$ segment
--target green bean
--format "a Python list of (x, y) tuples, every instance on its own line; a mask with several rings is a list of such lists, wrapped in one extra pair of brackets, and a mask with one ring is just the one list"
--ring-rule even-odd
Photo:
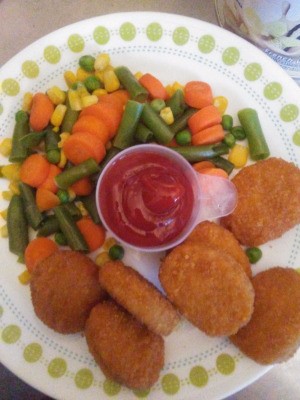
[(74, 183), (79, 180), (85, 177), (99, 172), (99, 166), (93, 158), (90, 158), (80, 164), (73, 166), (66, 170), (62, 172), (55, 177), (55, 181), (59, 188), (66, 189)]
[(175, 134), (183, 130), (187, 127), (187, 122), (190, 117), (198, 111), (197, 109), (192, 108), (188, 108), (185, 112), (174, 121), (174, 123), (169, 126), (171, 131)]
[(116, 135), (113, 144), (115, 148), (124, 149), (133, 145), (134, 143), (134, 135), (143, 110), (144, 105), (132, 100), (128, 100), (126, 104), (120, 124)]
[(270, 152), (265, 138), (262, 130), (258, 115), (256, 110), (249, 108), (238, 111), (238, 117), (242, 126), (245, 131), (249, 146), (250, 157), (254, 160), (259, 160), (267, 158), (270, 154)]
[(43, 131), (39, 132), (31, 132), (27, 134), (20, 139), (20, 141), (25, 148), (28, 149), (38, 146), (42, 141), (44, 138), (46, 134), (46, 131)]
[(22, 198), (20, 195), (14, 195), (10, 201), (7, 214), (7, 223), (9, 243), (9, 250), (13, 253), (19, 256), (24, 255), (25, 250), (29, 242), (28, 226), (25, 214), (24, 206)]
[(229, 152), (228, 147), (224, 144), (219, 144), (215, 145), (206, 145), (188, 146), (184, 146), (172, 147), (171, 149), (182, 155), (186, 160), (192, 163), (209, 159), (213, 158), (220, 155), (226, 154)]
[(46, 133), (45, 140), (45, 145), (46, 157), (49, 162), (53, 164), (57, 164), (60, 160), (60, 151), (58, 147), (58, 135), (54, 131), (49, 129)]
[(72, 250), (79, 251), (88, 252), (89, 250), (88, 246), (84, 238), (78, 228), (70, 212), (63, 206), (58, 206), (54, 208), (54, 213), (58, 221), (61, 232), (64, 234), (67, 240), (68, 244)]
[(21, 138), (28, 134), (30, 129), (29, 124), (29, 118), (27, 113), (21, 110), (16, 113), (15, 118), (15, 122), (13, 134), (12, 139), (12, 149), (9, 158), (9, 162), (20, 162), (24, 161), (28, 154), (27, 148), (21, 143)]
[(236, 140), (235, 136), (231, 133), (226, 133), (224, 139), (223, 138), (223, 143), (224, 143), (230, 148), (231, 148), (235, 145), (236, 141)]
[(241, 126), (234, 126), (230, 131), (231, 134), (238, 140), (244, 140), (246, 138), (246, 134), (244, 128)]
[(233, 126), (233, 119), (231, 115), (227, 115), (227, 114), (222, 116), (222, 125), (223, 129), (229, 131)]
[(183, 90), (179, 89), (175, 91), (175, 92), (171, 97), (171, 98), (166, 101), (166, 106), (170, 107), (172, 111), (174, 118), (176, 118), (183, 114), (187, 106), (184, 100), (184, 95)]
[(61, 128), (61, 132), (67, 132), (71, 133), (73, 125), (77, 120), (79, 115), (79, 111), (73, 110), (71, 108), (69, 102), (68, 96), (67, 95), (66, 105), (67, 107), (65, 115), (62, 122)]
[(105, 157), (102, 161), (99, 166), (100, 170), (98, 175), (97, 178), (97, 180), (99, 176), (105, 167), (111, 159), (115, 157), (121, 150), (117, 148), (112, 146), (107, 152)]
[(95, 199), (96, 194), (94, 190), (90, 195), (80, 197), (80, 199), (94, 222), (97, 224), (101, 223), (101, 221), (97, 210), (96, 201), (96, 197)]
[(28, 185), (26, 183), (20, 182), (19, 187), (21, 195), (23, 201), (24, 209), (28, 224), (36, 231), (41, 224), (44, 218), (42, 214), (39, 210), (36, 204), (35, 199), (35, 193), (33, 188), (32, 188)]
[(166, 144), (170, 142), (173, 138), (174, 134), (170, 129), (170, 128), (155, 111), (151, 107), (149, 103), (145, 103), (141, 116), (141, 120), (147, 128), (148, 128), (152, 131), (156, 141), (162, 144)]
[(154, 138), (153, 132), (143, 124), (142, 123), (138, 123), (136, 131), (134, 136), (136, 141), (142, 143), (147, 143), (151, 142)]
[(114, 70), (119, 80), (129, 93), (130, 97), (134, 100), (140, 102), (144, 102), (148, 97), (148, 91), (143, 87), (132, 73), (127, 67), (123, 66), (119, 66)]
[(211, 159), (211, 160), (216, 167), (225, 170), (228, 174), (229, 176), (231, 172), (232, 172), (234, 168), (234, 164), (232, 163), (228, 160), (220, 156), (218, 156)]
[(159, 113), (165, 106), (166, 108), (166, 104), (164, 100), (162, 99), (160, 99), (156, 98), (158, 99), (153, 99), (150, 103), (151, 106), (154, 110), (155, 111)]

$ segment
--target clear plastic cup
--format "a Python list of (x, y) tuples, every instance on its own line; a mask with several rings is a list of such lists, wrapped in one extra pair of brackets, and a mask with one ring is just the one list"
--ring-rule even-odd
[[(113, 158), (106, 166), (102, 172), (97, 183), (96, 194), (96, 203), (98, 212), (102, 222), (105, 227), (119, 242), (136, 250), (148, 252), (154, 252), (163, 251), (174, 247), (183, 242), (199, 222), (209, 219), (215, 219), (229, 214), (235, 209), (237, 198), (236, 189), (230, 180), (214, 176), (206, 175), (197, 173), (187, 161), (179, 154), (173, 150), (163, 146), (155, 144), (144, 144), (131, 147), (122, 151)], [(105, 218), (101, 209), (101, 205), (100, 198), (102, 190), (101, 186), (104, 178), (108, 171), (112, 168), (119, 168), (118, 163), (122, 159), (127, 155), (142, 152), (156, 153), (166, 158), (176, 164), (184, 174), (187, 182), (190, 186), (194, 197), (193, 206), (189, 220), (179, 234), (174, 238), (164, 243), (153, 246), (141, 246), (131, 243), (126, 236), (122, 237), (115, 232), (114, 226)]]

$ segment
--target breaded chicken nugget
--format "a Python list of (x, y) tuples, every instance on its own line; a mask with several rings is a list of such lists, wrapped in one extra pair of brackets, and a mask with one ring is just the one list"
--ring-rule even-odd
[(111, 261), (102, 266), (99, 272), (99, 280), (101, 285), (110, 295), (114, 300), (125, 308), (129, 312), (135, 316), (138, 320), (146, 325), (152, 331), (160, 335), (166, 335), (170, 334), (180, 320), (179, 315), (172, 305), (160, 292), (155, 286), (148, 281), (140, 274), (132, 268), (124, 265), (121, 261)]
[(93, 261), (86, 256), (78, 252), (72, 251), (57, 251), (49, 257), (40, 262), (32, 274), (30, 285), (32, 301), (36, 315), (49, 327), (58, 332), (66, 334), (78, 332), (84, 329), (85, 323), (93, 306), (103, 299), (105, 294), (98, 281), (98, 268)]
[(208, 221), (204, 221), (198, 224), (187, 238), (186, 241), (194, 241), (198, 243), (208, 244), (208, 245), (217, 247), (218, 249), (222, 250), (231, 256), (240, 264), (241, 264), (247, 275), (251, 278), (252, 273), (248, 257), (247, 256), (237, 240), (232, 233), (223, 227), (216, 223)]
[(285, 361), (292, 356), (300, 345), (300, 274), (291, 268), (273, 267), (256, 275), (252, 281), (255, 292), (255, 296), (254, 311), (250, 322), (229, 339), (243, 352), (252, 359), (261, 364), (271, 364)]
[(103, 369), (103, 373), (112, 379), (133, 389), (146, 389), (152, 386), (158, 379), (161, 370), (164, 364), (164, 342), (162, 337), (150, 331), (125, 310), (112, 301), (108, 300), (95, 306), (92, 310), (86, 324), (85, 331), (85, 335), (89, 349), (99, 366)]
[(217, 248), (193, 242), (188, 242), (177, 247), (168, 254), (160, 266), (159, 276), (161, 283), (166, 292), (169, 299), (190, 322), (210, 336), (226, 336), (235, 333), (248, 322), (253, 311), (254, 291), (250, 281), (240, 264), (235, 261), (232, 257)]
[(300, 170), (293, 164), (278, 158), (270, 158), (265, 160), (259, 161), (255, 164), (245, 167), (234, 177), (232, 181), (236, 186), (238, 194), (238, 199), (237, 206), (233, 213), (221, 219), (221, 224), (231, 231), (242, 244), (250, 246), (258, 246), (279, 237), (294, 226), (300, 223)]

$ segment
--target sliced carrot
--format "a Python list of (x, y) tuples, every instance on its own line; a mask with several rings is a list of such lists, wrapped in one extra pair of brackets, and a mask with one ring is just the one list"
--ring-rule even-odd
[(99, 103), (109, 103), (113, 104), (118, 108), (120, 112), (123, 112), (125, 104), (126, 104), (130, 97), (127, 91), (125, 90), (121, 90), (120, 88), (120, 90), (99, 96)]
[(21, 181), (33, 187), (37, 187), (41, 185), (47, 177), (49, 173), (50, 168), (50, 164), (44, 156), (38, 153), (31, 155), (25, 159), (21, 166), (20, 171), (20, 177)]
[(37, 206), (40, 211), (44, 211), (52, 209), (60, 204), (60, 201), (57, 195), (49, 190), (42, 188), (38, 188), (36, 192), (36, 202)]
[(44, 129), (49, 123), (52, 114), (54, 110), (54, 105), (46, 94), (42, 93), (35, 93), (32, 100), (32, 105), (30, 113), (30, 124), (31, 128), (35, 131), (40, 131)]
[(229, 178), (228, 173), (224, 170), (220, 168), (214, 167), (210, 168), (204, 168), (197, 172), (200, 172), (198, 173), (209, 175), (221, 177), (227, 179)]
[(223, 140), (225, 135), (224, 132), (223, 128), (221, 124), (219, 124), (207, 128), (203, 130), (202, 130), (196, 134), (192, 135), (192, 143), (193, 145), (197, 145), (212, 144), (217, 143)]
[(139, 83), (149, 92), (150, 98), (155, 99), (153, 98), (157, 98), (165, 100), (168, 98), (168, 93), (161, 81), (151, 74), (150, 73), (146, 73), (139, 79)]
[(201, 162), (197, 162), (192, 165), (193, 168), (198, 172), (202, 170), (202, 169), (213, 168), (214, 168), (214, 164), (210, 161), (199, 161)]
[(85, 177), (77, 181), (72, 185), (70, 187), (75, 193), (78, 196), (87, 196), (92, 193), (93, 189), (93, 185), (91, 180), (89, 177)]
[(29, 242), (26, 248), (24, 253), (25, 261), (26, 266), (29, 272), (32, 273), (38, 264), (40, 262), (48, 257), (59, 249), (58, 245), (54, 241), (49, 238), (45, 237), (38, 237)]
[(105, 147), (101, 140), (95, 135), (85, 132), (79, 132), (73, 134), (67, 139), (65, 141), (63, 145), (63, 150), (66, 158), (74, 164), (77, 165), (90, 158), (92, 158), (98, 163), (103, 159), (106, 153)]
[(213, 96), (212, 91), (210, 85), (205, 82), (199, 81), (190, 81), (185, 85), (184, 92), (184, 97), (185, 101), (189, 106), (200, 109), (209, 105), (213, 104)]
[(103, 227), (102, 226), (95, 223), (93, 221), (90, 217), (84, 217), (80, 219), (80, 220), (76, 222), (77, 226), (87, 243), (91, 252), (94, 251), (103, 245), (105, 240), (105, 231)]
[(119, 126), (122, 117), (122, 113), (119, 108), (115, 105), (111, 103), (107, 103), (101, 102), (103, 103), (98, 103), (87, 107), (82, 110), (80, 114), (80, 118), (86, 115), (92, 115), (102, 120), (106, 125), (109, 131), (109, 135), (110, 139), (115, 135)]
[(219, 111), (215, 106), (211, 105), (205, 107), (198, 111), (189, 118), (188, 122), (188, 126), (192, 134), (192, 135), (197, 133), (202, 130), (212, 126), (215, 125), (220, 124), (222, 120), (222, 117)]
[(114, 92), (110, 93), (110, 96), (113, 98), (117, 99), (121, 102), (124, 107), (125, 105), (130, 98), (130, 96), (127, 90), (121, 89), (119, 89)]
[(109, 131), (106, 125), (103, 121), (103, 120), (94, 116), (90, 115), (80, 117), (73, 126), (72, 131), (72, 133), (81, 132), (87, 132), (98, 136), (103, 143), (104, 144), (106, 144), (109, 138)]
[(49, 172), (47, 177), (46, 178), (39, 187), (40, 188), (46, 189), (54, 193), (55, 193), (58, 191), (58, 187), (55, 182), (55, 176), (56, 176), (62, 172), (62, 171), (58, 166), (54, 164), (50, 164)]

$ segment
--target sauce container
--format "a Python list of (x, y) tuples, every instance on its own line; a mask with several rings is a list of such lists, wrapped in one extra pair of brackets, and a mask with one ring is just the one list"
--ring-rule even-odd
[(96, 194), (97, 209), (102, 222), (106, 228), (119, 242), (136, 250), (152, 252), (157, 251), (164, 251), (177, 245), (184, 240), (198, 223), (206, 219), (212, 219), (224, 216), (232, 212), (236, 205), (237, 197), (235, 186), (227, 179), (197, 173), (192, 167), (182, 156), (171, 149), (157, 144), (144, 144), (134, 146), (120, 152), (108, 163), (102, 172), (97, 183)]

